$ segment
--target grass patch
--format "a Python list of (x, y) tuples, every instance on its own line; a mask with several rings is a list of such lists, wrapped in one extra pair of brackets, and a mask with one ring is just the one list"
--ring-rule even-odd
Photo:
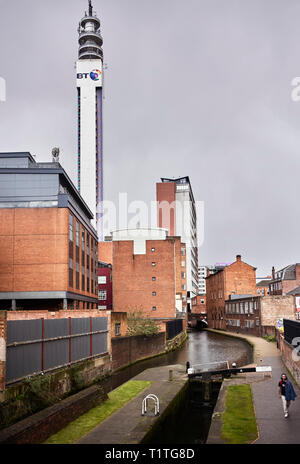
[(49, 437), (43, 444), (71, 444), (75, 442), (123, 406), (152, 383), (149, 381), (144, 381), (130, 380), (108, 394), (108, 400), (79, 417), (57, 433)]
[(222, 416), (223, 423), (222, 432), (222, 437), (230, 444), (245, 444), (250, 443), (257, 438), (258, 434), (256, 420), (253, 403), (251, 388), (249, 384), (245, 384), (243, 385), (239, 385), (229, 386), (227, 390), (226, 401), (226, 409)]
[(272, 336), (268, 336), (266, 335), (263, 337), (266, 341), (271, 342), (276, 342), (276, 337)]

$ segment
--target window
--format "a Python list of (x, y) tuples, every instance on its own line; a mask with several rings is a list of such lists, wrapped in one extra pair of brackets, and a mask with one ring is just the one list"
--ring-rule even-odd
[(106, 284), (106, 276), (98, 276), (98, 284)]
[(185, 248), (181, 248), (181, 255), (184, 256), (185, 256)]
[(115, 334), (116, 336), (120, 335), (120, 333), (121, 323), (116, 323), (115, 326)]
[(156, 266), (156, 263), (154, 262), (152, 262), (152, 266)]
[(155, 307), (157, 306), (153, 306), (152, 309), (154, 311), (156, 311), (157, 308)]
[(245, 314), (248, 314), (248, 302), (245, 302)]
[(69, 286), (72, 287), (73, 287), (73, 259), (71, 258), (69, 258)]
[(181, 275), (182, 278), (185, 278), (185, 272), (182, 272)]
[(107, 308), (107, 306), (105, 305), (98, 305), (98, 309), (101, 310), (106, 310)]
[(253, 301), (249, 302), (249, 310), (250, 314), (253, 314)]
[(151, 248), (151, 251), (154, 252), (155, 252), (155, 248)]
[(73, 241), (73, 215), (71, 214), (69, 214), (69, 239), (72, 243)]
[(185, 261), (181, 261), (181, 266), (184, 267), (185, 267)]
[(186, 288), (185, 284), (182, 284), (182, 290), (186, 290)]
[(200, 300), (201, 304), (204, 304), (204, 299), (202, 299)]
[(152, 281), (156, 281), (156, 277), (153, 276), (152, 279)]
[(152, 296), (156, 296), (156, 292), (154, 290), (152, 293)]
[(106, 290), (99, 290), (98, 293), (98, 299), (101, 300), (106, 300), (107, 298), (107, 294)]

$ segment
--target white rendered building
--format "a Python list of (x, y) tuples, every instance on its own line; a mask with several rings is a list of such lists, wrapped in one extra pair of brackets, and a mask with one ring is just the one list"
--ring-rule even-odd
[(89, 1), (89, 9), (79, 23), (78, 34), (79, 32), (79, 48), (78, 59), (76, 64), (77, 74), (78, 112), (78, 190), (91, 210), (94, 216), (93, 224), (97, 230), (99, 240), (103, 240), (102, 208), (103, 194), (103, 138), (102, 111), (103, 95), (102, 91), (103, 81), (103, 57), (102, 46), (103, 40), (100, 31), (100, 21), (93, 13), (93, 8), (90, 0)]

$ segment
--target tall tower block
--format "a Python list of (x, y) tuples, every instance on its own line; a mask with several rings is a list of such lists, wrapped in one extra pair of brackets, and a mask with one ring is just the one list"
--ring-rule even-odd
[(99, 240), (103, 240), (102, 206), (103, 196), (103, 138), (102, 111), (103, 95), (102, 91), (103, 81), (103, 53), (102, 48), (103, 40), (100, 31), (100, 21), (93, 12), (93, 8), (91, 0), (89, 0), (89, 8), (84, 17), (80, 20), (78, 29), (79, 37), (79, 46), (78, 59), (76, 64), (77, 72), (78, 116), (78, 190), (90, 208), (94, 216), (93, 224), (97, 230)]

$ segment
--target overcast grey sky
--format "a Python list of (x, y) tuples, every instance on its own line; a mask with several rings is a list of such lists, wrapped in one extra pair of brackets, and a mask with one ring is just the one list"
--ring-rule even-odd
[[(199, 251), (199, 263), (232, 262), (238, 252), (244, 261), (258, 268), (257, 276), (269, 275), (273, 264), (277, 269), (300, 260), (299, 251), (300, 220), (299, 201), (300, 103), (291, 99), (291, 80), (300, 74), (300, 1), (294, 0), (92, 0), (102, 25), (104, 61), (108, 66), (105, 76), (104, 131), (104, 199), (118, 201), (118, 192), (127, 192), (130, 200), (155, 201), (155, 184), (162, 177), (190, 176), (195, 199), (205, 202), (204, 242)], [(74, 67), (77, 56), (77, 24), (87, 8), (88, 0), (0, 0), (0, 76), (6, 80), (7, 89), (6, 102), (0, 102), (0, 151), (30, 151), (38, 161), (50, 161), (52, 146), (61, 147), (61, 162), (76, 186), (77, 138), (76, 76)]]

